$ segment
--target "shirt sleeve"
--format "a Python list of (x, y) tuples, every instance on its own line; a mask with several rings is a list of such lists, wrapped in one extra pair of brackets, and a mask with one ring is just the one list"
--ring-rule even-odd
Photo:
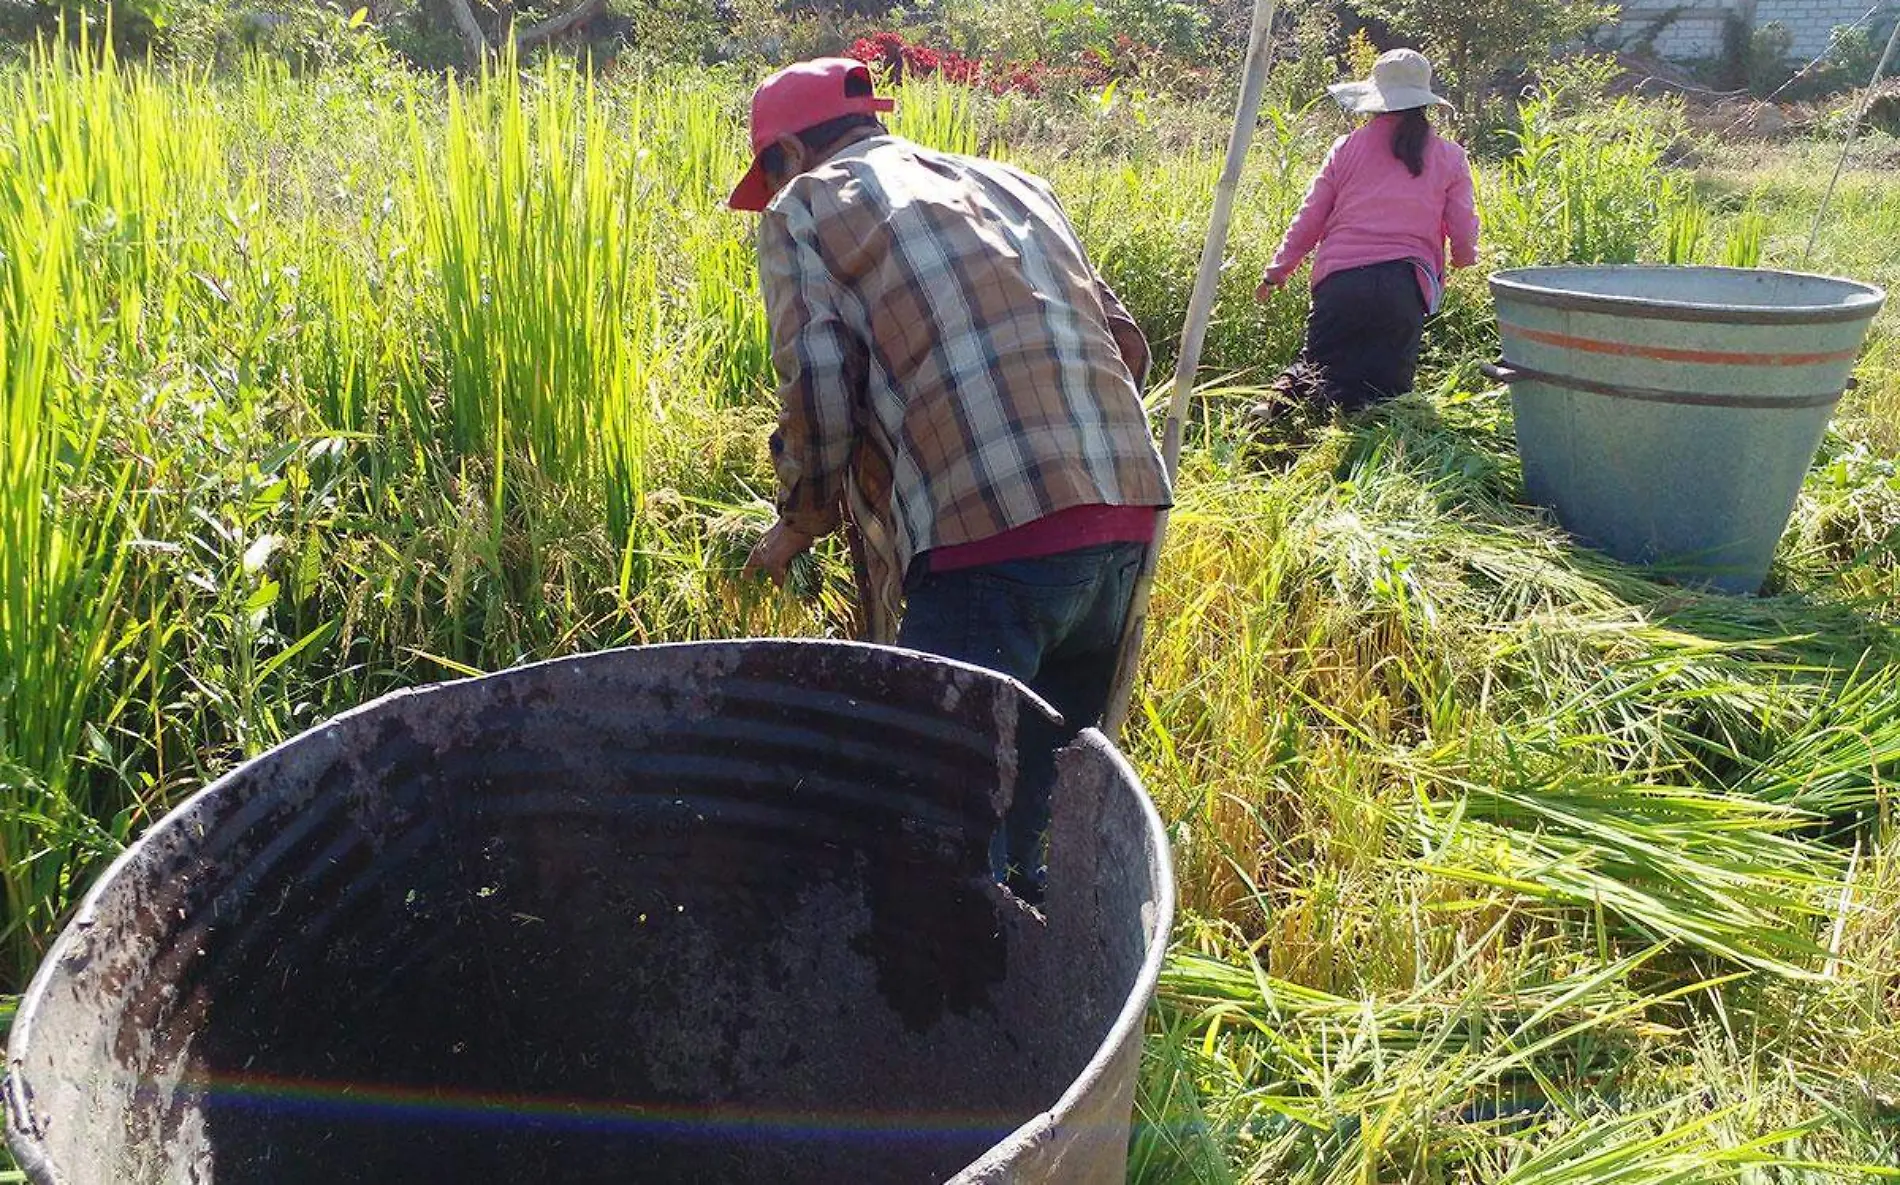
[(1278, 284), (1298, 269), (1319, 243), (1334, 208), (1337, 191), (1337, 164), (1346, 138), (1342, 138), (1334, 143), (1267, 269), (1266, 276)]
[(833, 532), (841, 523), (843, 490), (856, 439), (852, 410), (864, 397), (867, 368), (867, 348), (839, 314), (840, 293), (819, 252), (809, 213), (794, 206), (767, 214), (759, 233), (760, 272), (771, 332), (773, 365), (780, 379), (778, 426), (769, 444), (778, 481), (777, 504), (780, 520), (801, 533), (816, 536)]
[(1460, 149), (1456, 154), (1456, 160), (1445, 213), (1445, 230), (1451, 246), (1450, 258), (1453, 267), (1469, 267), (1476, 264), (1480, 224), (1476, 210), (1473, 180), (1468, 160)]
[(1117, 344), (1120, 354), (1138, 389), (1145, 389), (1152, 360), (1151, 350), (1143, 332), (1109, 285), (1097, 272), (1094, 277), (1110, 330)]

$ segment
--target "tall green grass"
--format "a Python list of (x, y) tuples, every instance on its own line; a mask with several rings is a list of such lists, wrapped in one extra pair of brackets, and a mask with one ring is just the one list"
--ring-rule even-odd
[[(1862, 391), (1823, 448), (1764, 599), (1723, 598), (1667, 586), (1576, 548), (1521, 496), (1507, 398), (1476, 383), (1475, 362), (1495, 348), (1481, 276), (1461, 275), (1432, 334), (1427, 391), (1354, 423), (1295, 418), (1263, 437), (1240, 424), (1256, 383), (1298, 348), (1305, 297), (1254, 304), (1252, 285), (1336, 125), (1283, 111), (1266, 134), (1240, 205), (1129, 749), (1169, 819), (1189, 917), (1158, 1010), (1133, 1164), (1141, 1181), (1861, 1180), (1896, 1162), (1900, 870), (1888, 790), (1900, 752), (1900, 684), (1894, 672), (1900, 497), (1891, 452), (1887, 318)], [(0, 875), (6, 887), (4, 977), (17, 988), (91, 875), (168, 805), (250, 753), (391, 687), (607, 645), (746, 634), (841, 632), (851, 585), (834, 550), (800, 567), (785, 594), (736, 579), (748, 545), (769, 518), (770, 367), (746, 219), (721, 205), (743, 162), (743, 88), (715, 75), (590, 76), (555, 63), (444, 84), (374, 67), (293, 76), (264, 62), (216, 79), (117, 64), (84, 49), (49, 49), (0, 71), (0, 539)], [(1690, 188), (1661, 164), (1667, 115), (1626, 106), (1584, 121), (1550, 98), (1528, 109), (1515, 155), (1480, 178), (1492, 262), (1784, 254), (1796, 199)], [(900, 96), (899, 130), (948, 148), (996, 150), (1052, 176), (1095, 255), (1168, 360), (1217, 172), (1215, 145), (1164, 141), (1100, 105), (1009, 110), (963, 91), (911, 87)], [(1847, 264), (1888, 213), (1875, 190), (1849, 185), (1827, 250)]]
[(116, 120), (117, 134), (139, 135), (162, 119), (161, 94), (144, 79), (123, 79), (112, 70), (78, 71), (61, 55), (39, 60), (21, 83), (23, 102), (13, 108), (7, 139), (13, 157), (0, 180), (0, 541), (0, 698), (0, 877), (6, 907), (0, 947), (14, 968), (29, 968), (43, 950), (76, 878), (126, 840), (137, 788), (93, 782), (83, 767), (110, 755), (115, 696), (108, 688), (109, 668), (136, 663), (139, 628), (120, 613), (132, 548), (145, 518), (135, 461), (105, 438), (110, 404), (69, 398), (76, 374), (96, 373), (132, 341), (113, 320), (122, 314), (88, 278), (95, 268), (136, 284), (157, 266), (149, 239), (159, 234), (161, 184), (149, 161), (108, 151), (107, 120)]

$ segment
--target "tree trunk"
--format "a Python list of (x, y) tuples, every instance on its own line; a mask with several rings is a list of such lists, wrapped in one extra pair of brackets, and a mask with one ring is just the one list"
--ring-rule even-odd
[(466, 47), (471, 66), (479, 65), (489, 54), (491, 46), (474, 15), (468, 0), (447, 0), (449, 8)]
[[(511, 39), (517, 51), (524, 51), (573, 31), (600, 15), (605, 8), (606, 0), (578, 0), (570, 8), (524, 28), (514, 28)], [(448, 8), (467, 50), (471, 66), (477, 65), (495, 52), (496, 45), (483, 30), (468, 0), (445, 0)]]

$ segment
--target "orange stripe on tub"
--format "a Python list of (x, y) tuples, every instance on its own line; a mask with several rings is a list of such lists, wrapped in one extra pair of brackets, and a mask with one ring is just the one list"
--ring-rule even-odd
[(1859, 355), (1859, 349), (1808, 353), (1762, 353), (1688, 349), (1608, 341), (1579, 337), (1502, 322), (1500, 330), (1543, 344), (1593, 353), (1660, 361), (1751, 366), (1796, 366), (1851, 361)]

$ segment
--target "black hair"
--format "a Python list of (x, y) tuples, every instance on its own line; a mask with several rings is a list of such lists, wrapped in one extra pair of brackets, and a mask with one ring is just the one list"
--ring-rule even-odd
[[(873, 115), (854, 113), (832, 119), (797, 132), (796, 137), (810, 153), (821, 154), (844, 136), (861, 128), (875, 128), (880, 132), (884, 131), (884, 124)], [(759, 159), (763, 167), (772, 174), (782, 174), (787, 167), (782, 148), (777, 142), (766, 146), (760, 153)]]
[(1419, 107), (1402, 112), (1392, 138), (1392, 150), (1395, 157), (1404, 163), (1413, 177), (1421, 176), (1424, 169), (1424, 153), (1431, 134), (1431, 127), (1425, 108)]
[[(862, 113), (852, 113), (829, 120), (797, 132), (796, 136), (811, 153), (821, 153), (845, 135), (862, 128), (873, 127), (884, 132), (884, 124), (874, 116)], [(874, 91), (868, 70), (853, 70), (844, 77), (844, 93), (847, 98), (871, 97)], [(769, 173), (782, 174), (786, 166), (782, 148), (775, 143), (766, 147), (758, 156), (762, 165)]]

